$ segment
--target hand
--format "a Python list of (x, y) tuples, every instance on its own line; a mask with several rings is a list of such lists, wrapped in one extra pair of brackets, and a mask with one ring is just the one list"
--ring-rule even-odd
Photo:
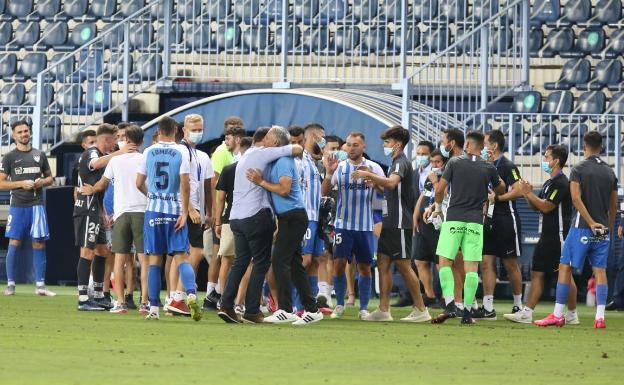
[(496, 195), (494, 192), (490, 192), (489, 194), (488, 192), (488, 200), (490, 204), (494, 204), (495, 203), (495, 199)]
[(215, 233), (218, 239), (221, 239), (221, 235), (222, 225), (215, 225)]
[(323, 163), (328, 173), (333, 174), (336, 170), (338, 167), (339, 162), (337, 158), (336, 159), (333, 153), (323, 158)]
[(195, 208), (191, 208), (189, 212), (189, 216), (193, 224), (200, 224), (201, 222), (201, 217), (199, 213)]
[(522, 194), (526, 196), (527, 195), (533, 191), (533, 187), (529, 182), (525, 180), (521, 180), (520, 182), (520, 186)]
[(104, 224), (106, 229), (111, 229), (113, 225), (113, 216), (111, 215), (105, 215), (104, 220)]
[(370, 172), (361, 170), (357, 170), (351, 173), (351, 179), (356, 180), (358, 179), (362, 179), (367, 180)]
[(620, 225), (621, 226), (618, 226), (617, 234), (619, 239), (623, 239), (622, 238), (624, 234), (624, 227)]
[(304, 148), (297, 144), (293, 144), (292, 146), (292, 150), (293, 156), (301, 158), (303, 156)]
[(429, 223), (430, 218), (432, 214), (433, 210), (432, 206), (430, 206), (426, 208), (423, 214), (423, 219), (425, 223)]
[(95, 194), (95, 190), (94, 187), (88, 184), (83, 184), (83, 185), (80, 189), (81, 194), (84, 195), (89, 196)]
[(206, 227), (207, 228), (211, 228), (213, 227), (215, 222), (214, 219), (211, 214), (206, 214), (204, 223)]
[(186, 224), (188, 214), (189, 213), (183, 212), (178, 218), (175, 225), (175, 231), (178, 231), (182, 229)]
[(119, 154), (123, 154), (137, 151), (137, 145), (133, 143), (126, 143), (126, 144), (123, 149), (121, 149), (119, 150)]
[(34, 187), (35, 189), (39, 189), (43, 187), (44, 185), (44, 180), (41, 178), (37, 178), (34, 182)]
[(246, 176), (248, 180), (257, 185), (259, 185), (262, 183), (263, 179), (262, 173), (257, 169), (250, 169), (246, 171)]
[(32, 190), (35, 186), (35, 182), (31, 180), (25, 180), (21, 182), (21, 188), (25, 190)]
[(434, 184), (438, 182), (438, 176), (435, 172), (431, 172), (428, 176), (428, 180), (432, 183)]
[(589, 225), (591, 229), (595, 234), (597, 230), (601, 230), (607, 227), (599, 223), (595, 222), (594, 222), (590, 224)]

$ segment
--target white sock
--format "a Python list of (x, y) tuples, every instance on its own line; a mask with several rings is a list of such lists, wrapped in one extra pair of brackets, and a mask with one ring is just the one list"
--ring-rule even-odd
[(577, 314), (577, 313), (576, 309), (572, 310), (568, 310), (566, 314), (566, 318), (575, 318)]
[(150, 313), (160, 314), (159, 313), (159, 307), (157, 306), (150, 306)]
[(317, 285), (319, 292), (325, 294), (328, 288), (328, 286), (327, 282), (321, 281), (319, 281)]
[(7, 284), (7, 286), (15, 286), (16, 284), (16, 282), (14, 281), (8, 281)]
[(477, 298), (475, 298), (472, 304), (472, 309), (477, 310), (479, 306), (478, 305), (478, 301), (475, 299)]
[(522, 296), (521, 294), (519, 295), (513, 295), (513, 302), (514, 306), (519, 306), (517, 307), (522, 308)]
[(207, 285), (207, 295), (211, 293), (213, 289), (214, 290), (215, 290), (217, 285), (215, 282), (208, 282)]
[(327, 288), (327, 294), (330, 298), (334, 290), (334, 286), (332, 285), (328, 285)]
[(563, 304), (555, 303), (554, 311), (553, 312), (556, 317), (562, 317), (563, 315), (565, 304)]
[(447, 305), (452, 302), (453, 302), (455, 298), (453, 297), (455, 296), (444, 296), (445, 302), (446, 306)]
[(219, 281), (215, 286), (215, 289), (216, 293), (220, 295), (221, 293), (221, 286)]
[(185, 293), (178, 291), (176, 291), (173, 296), (173, 299), (176, 301), (183, 301), (185, 298)]
[(456, 306), (458, 309), (463, 311), (464, 309), (464, 304), (462, 303), (456, 303)]
[(493, 300), (494, 302), (494, 296), (492, 295), (484, 295), (483, 298), (483, 305), (486, 311), (493, 311), (494, 309)]
[(596, 314), (595, 319), (604, 319), (605, 317), (605, 309), (606, 305), (597, 305)]
[(89, 296), (87, 295), (79, 295), (78, 298), (80, 302), (85, 302), (89, 300)]
[(37, 289), (38, 288), (45, 286), (45, 285), (44, 281), (40, 281), (36, 282)]
[(532, 309), (527, 306), (526, 305), (523, 309), (524, 312), (528, 314), (532, 317), (533, 313), (533, 309)]

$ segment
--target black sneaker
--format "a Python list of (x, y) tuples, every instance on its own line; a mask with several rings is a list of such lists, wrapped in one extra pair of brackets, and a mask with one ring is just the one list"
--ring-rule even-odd
[(91, 300), (87, 300), (89, 301), (78, 302), (78, 311), (103, 311), (108, 310), (101, 306), (96, 302)]
[(424, 296), (423, 299), (424, 305), (429, 308), (432, 308), (437, 305), (439, 308), (439, 301), (438, 299), (434, 297), (430, 297)]
[(440, 314), (432, 319), (431, 322), (433, 324), (439, 324), (444, 323), (447, 319), (451, 318), (455, 318), (458, 316), (459, 308), (458, 310), (454, 302), (450, 302), (446, 307), (444, 311)]
[(475, 324), (475, 322), (472, 316), (472, 311), (468, 311), (468, 309), (465, 309), (462, 316), (461, 321), (460, 320), (461, 325), (471, 325)]
[(471, 313), (471, 317), (475, 319), (479, 319), (491, 321), (496, 321), (497, 317), (495, 309), (491, 311), (487, 311), (483, 306), (481, 306), (476, 310), (472, 309)]
[(128, 309), (132, 310), (136, 310), (137, 308), (137, 306), (135, 302), (132, 294), (126, 294), (125, 297), (125, 302)]
[(413, 301), (411, 297), (412, 296), (401, 296), (396, 303), (395, 303), (390, 306), (395, 307), (408, 307), (413, 305)]
[(215, 291), (217, 290), (213, 290), (208, 294), (207, 294), (203, 302), (203, 310), (213, 310), (217, 309), (217, 305), (219, 301), (221, 296)]
[(517, 306), (513, 306), (511, 313), (513, 314), (518, 312), (522, 310), (521, 308)]
[(106, 310), (109, 310), (113, 308), (113, 305), (111, 301), (105, 297), (101, 297), (103, 298), (93, 298), (95, 299), (91, 300), (99, 306)]

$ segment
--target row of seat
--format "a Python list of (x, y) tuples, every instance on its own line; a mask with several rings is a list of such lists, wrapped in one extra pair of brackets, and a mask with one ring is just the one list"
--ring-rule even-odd
[(565, 5), (561, 8), (560, 0), (536, 0), (533, 4), (530, 19), (531, 25), (538, 26), (545, 24), (552, 26), (593, 26), (612, 25), (617, 26), (622, 24), (622, 4), (621, 0), (598, 0), (592, 11), (592, 0), (567, 0)]
[(544, 84), (544, 88), (548, 90), (568, 90), (572, 88), (579, 90), (599, 90), (607, 88), (613, 91), (624, 90), (622, 70), (623, 66), (621, 61), (617, 59), (606, 59), (597, 63), (592, 72), (592, 68), (589, 60), (585, 59), (571, 59), (564, 64), (559, 79), (555, 82), (549, 82)]
[[(549, 93), (545, 98), (539, 91), (524, 91), (516, 94), (510, 108), (510, 112), (517, 114), (534, 114), (539, 113), (553, 115), (553, 119), (557, 119), (557, 115), (575, 114), (586, 115), (595, 115), (590, 118), (597, 119), (597, 116), (605, 113), (612, 114), (624, 114), (624, 92), (620, 91), (613, 93), (611, 98), (607, 98), (604, 92), (600, 91), (589, 91), (581, 93), (575, 102), (574, 97), (571, 91), (556, 91)], [(580, 117), (581, 121), (587, 117)]]
[(602, 27), (590, 27), (579, 32), (577, 37), (571, 27), (563, 27), (550, 30), (546, 37), (542, 28), (532, 28), (529, 32), (529, 51), (531, 57), (540, 58), (551, 58), (557, 56), (565, 58), (576, 58), (590, 56), (597, 58), (610, 58), (619, 57), (624, 54), (624, 28), (614, 30), (608, 35)]
[[(40, 132), (40, 136), (42, 144), (55, 144), (61, 141), (63, 124), (61, 117), (53, 115), (45, 119)], [(10, 126), (18, 120), (22, 120), (23, 119), (27, 121), (32, 125), (32, 119), (30, 115), (22, 116), (19, 114), (11, 114), (8, 118), (3, 120), (3, 125), (1, 128), (2, 136), (0, 142), (3, 146), (6, 146), (13, 143), (14, 141), (10, 134), (11, 132)]]

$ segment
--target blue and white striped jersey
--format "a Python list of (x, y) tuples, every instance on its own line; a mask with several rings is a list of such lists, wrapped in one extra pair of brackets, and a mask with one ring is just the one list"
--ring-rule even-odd
[(145, 150), (142, 164), (138, 172), (147, 176), (148, 202), (147, 207), (147, 211), (173, 215), (181, 215), (180, 179), (180, 175), (185, 174), (189, 174), (190, 168), (188, 157), (183, 156), (186, 150), (184, 146), (171, 142), (160, 142), (151, 146)]
[(370, 171), (384, 177), (383, 169), (376, 163), (369, 160), (363, 159), (361, 163), (356, 165), (351, 163), (349, 160), (341, 161), (332, 177), (332, 185), (336, 185), (338, 189), (337, 208), (336, 212), (335, 227), (341, 229), (359, 231), (373, 231), (373, 209), (372, 205), (375, 192), (374, 188), (362, 179), (352, 180), (351, 174), (359, 168), (366, 167)]
[(318, 221), (321, 196), (321, 183), (320, 174), (316, 164), (308, 152), (304, 152), (301, 164), (301, 184), (303, 195), (303, 199), (309, 221)]

